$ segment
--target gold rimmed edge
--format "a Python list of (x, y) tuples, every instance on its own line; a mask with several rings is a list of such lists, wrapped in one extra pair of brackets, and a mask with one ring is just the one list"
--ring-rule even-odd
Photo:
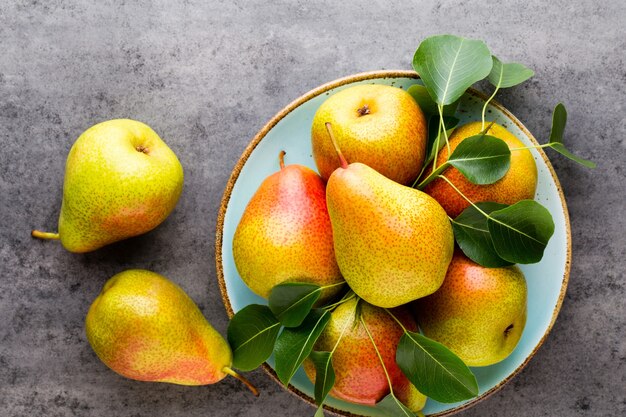
[[(348, 84), (371, 79), (390, 78), (408, 78), (419, 79), (419, 75), (415, 71), (403, 70), (382, 70), (355, 74), (331, 81), (311, 90), (293, 101), (277, 113), (270, 121), (266, 123), (247, 146), (236, 164), (226, 185), (221, 202), (216, 227), (215, 256), (217, 277), (222, 299), (228, 315), (230, 319), (234, 314), (227, 291), (224, 276), (222, 256), (223, 231), (225, 216), (232, 191), (244, 165), (255, 148), (272, 128), (285, 117), (300, 105), (332, 89)], [(558, 192), (565, 221), (567, 246), (566, 263), (560, 293), (549, 324), (543, 336), (526, 359), (508, 376), (488, 391), (460, 406), (440, 413), (429, 415), (433, 417), (440, 417), (453, 415), (469, 408), (489, 397), (500, 389), (523, 370), (545, 341), (556, 320), (565, 296), (569, 280), (571, 261), (571, 231), (568, 211), (565, 198), (560, 183), (552, 165), (542, 148), (537, 148), (551, 175)], [(525, 134), (534, 145), (540, 145), (536, 139), (520, 121), (499, 102), (492, 100), (489, 104), (499, 110)], [(315, 403), (310, 397), (290, 384), (287, 390), (315, 407)], [(326, 410), (338, 416), (349, 417), (361, 417), (348, 412), (331, 407), (325, 406)], [(263, 367), (268, 375), (279, 384), (282, 385), (272, 368), (264, 362)], [(484, 101), (489, 97), (471, 87), (467, 92)]]

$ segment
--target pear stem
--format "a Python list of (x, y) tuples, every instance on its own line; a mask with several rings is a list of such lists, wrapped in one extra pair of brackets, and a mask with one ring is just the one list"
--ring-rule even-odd
[(279, 154), (279, 163), (281, 171), (283, 168), (284, 170), (285, 165), (284, 161), (284, 157), (286, 153), (284, 150), (280, 150), (282, 151)]
[(41, 239), (46, 240), (58, 240), (61, 238), (60, 237), (59, 233), (45, 232), (44, 232), (37, 230), (32, 230), (31, 235), (32, 237)]
[(340, 160), (341, 166), (344, 169), (348, 168), (348, 164), (341, 151), (337, 143), (332, 130), (332, 126), (330, 122), (326, 122), (325, 125), (330, 137), (332, 144), (335, 149)]
[(240, 375), (229, 367), (224, 367), (221, 371), (237, 379), (243, 383), (253, 394), (253, 395), (257, 397), (259, 396), (259, 392), (255, 386), (249, 381), (244, 377)]

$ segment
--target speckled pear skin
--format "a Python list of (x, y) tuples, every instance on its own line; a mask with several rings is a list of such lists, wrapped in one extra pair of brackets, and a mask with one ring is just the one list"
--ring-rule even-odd
[(498, 268), (486, 268), (474, 263), (457, 250), (452, 260), (444, 283), (440, 289), (431, 296), (418, 300), (415, 305), (419, 325), (425, 335), (443, 344), (453, 351), (469, 366), (487, 366), (502, 361), (512, 352), (519, 341), (526, 323), (527, 307), (527, 287), (524, 275), (517, 266)]
[[(330, 392), (333, 397), (358, 404), (373, 405), (389, 394), (390, 390), (383, 368), (365, 329), (355, 315), (357, 300), (356, 298), (343, 303), (331, 313), (331, 319), (314, 346), (315, 351), (332, 351), (345, 328), (345, 332), (333, 355), (332, 362), (336, 377), (334, 385)], [(396, 364), (395, 358), (397, 345), (403, 334), (403, 330), (388, 313), (359, 299), (360, 313), (375, 341), (394, 387), (394, 392), (399, 395), (401, 400), (407, 400), (409, 404), (416, 407), (420, 402), (409, 389), (410, 383)], [(409, 331), (416, 331), (417, 326), (409, 311), (404, 307), (391, 310)], [(315, 381), (316, 370), (313, 364), (308, 359), (304, 364), (304, 369), (311, 381)]]
[(345, 168), (339, 168), (331, 176), (327, 184), (327, 203), (332, 225), (337, 262), (346, 281), (356, 294), (368, 302), (380, 307), (395, 307), (433, 293), (442, 283), (453, 252), (453, 231), (446, 213), (435, 200), (423, 192), (395, 183), (364, 164), (354, 163)]
[(63, 192), (63, 199), (59, 222), (59, 234), (62, 245), (71, 252), (89, 252), (111, 243), (148, 232), (164, 221), (176, 205), (183, 187), (183, 169), (176, 156), (151, 128), (144, 124), (133, 120), (119, 119), (97, 124), (84, 132), (73, 145), (67, 158)]
[(405, 377), (404, 382), (398, 383), (394, 387), (394, 392), (398, 399), (410, 410), (415, 413), (422, 410), (425, 406), (428, 397), (420, 392), (415, 386), (411, 384), (409, 380)]
[(227, 375), (221, 369), (231, 366), (232, 354), (229, 346), (222, 336), (209, 324), (197, 306), (182, 289), (161, 275), (145, 270), (127, 270), (112, 277), (105, 285), (101, 293), (92, 304), (86, 318), (86, 332), (88, 340), (98, 357), (110, 368), (121, 375), (136, 380), (173, 383), (183, 385), (202, 385), (216, 383)]
[[(304, 166), (293, 164), (284, 167), (264, 180), (249, 202), (239, 223), (233, 239), (233, 255), (235, 264), (242, 279), (251, 290), (262, 297), (268, 298), (272, 287), (285, 281), (314, 283), (322, 286), (342, 282), (343, 280), (335, 259), (331, 226), (326, 204), (325, 183), (315, 172)], [(323, 298), (327, 298), (336, 292), (340, 287), (323, 292)]]
[[(537, 170), (535, 161), (530, 151), (526, 149), (511, 152), (511, 161), (510, 168), (503, 178), (493, 184), (483, 185), (473, 184), (468, 180), (455, 168), (451, 167), (445, 170), (444, 175), (467, 197), (474, 202), (488, 201), (511, 205), (521, 200), (534, 198), (537, 184)], [(442, 179), (436, 179), (425, 187), (424, 191), (438, 201), (450, 216), (455, 218), (470, 204)], [(456, 129), (449, 139), (451, 153), (463, 139), (479, 134), (482, 130), (482, 122), (472, 122)], [(487, 134), (505, 141), (510, 148), (525, 147), (524, 143), (499, 124), (493, 124)], [(441, 149), (437, 160), (439, 166), (447, 160), (449, 155), (448, 151), (446, 147)], [(432, 169), (427, 169), (425, 176), (430, 173)]]
[[(337, 154), (329, 138), (325, 123), (330, 122), (338, 145), (347, 161), (364, 163), (389, 178), (401, 184), (407, 184), (413, 181), (420, 172), (424, 160), (427, 137), (427, 124), (423, 113), (412, 97), (405, 91), (396, 87), (381, 85), (364, 84), (351, 87), (330, 96), (319, 108), (314, 116), (311, 133), (313, 156), (320, 175), (326, 180), (340, 164)], [(362, 115), (358, 112), (367, 104), (368, 114)]]

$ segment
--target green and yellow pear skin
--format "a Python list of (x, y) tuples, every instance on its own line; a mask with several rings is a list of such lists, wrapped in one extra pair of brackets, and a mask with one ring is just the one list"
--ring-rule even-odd
[[(261, 184), (249, 202), (236, 229), (233, 239), (233, 258), (238, 271), (242, 279), (251, 290), (262, 297), (269, 298), (272, 287), (286, 281), (306, 282), (324, 286), (342, 283), (343, 279), (336, 262), (335, 258), (331, 225), (326, 205), (326, 194), (324, 181), (315, 172), (305, 166), (294, 164), (284, 166), (284, 152), (279, 155), (280, 170), (267, 177)], [(339, 290), (339, 286), (324, 290), (323, 299), (327, 298)]]
[(111, 243), (148, 232), (164, 221), (176, 205), (183, 187), (183, 169), (176, 156), (151, 128), (140, 122), (124, 119), (118, 119), (100, 123), (86, 130), (74, 143), (67, 158), (63, 190), (63, 198), (58, 227), (58, 234), (33, 231), (33, 236), (45, 239), (59, 239), (64, 247), (71, 252), (89, 252)]
[(192, 299), (178, 286), (159, 274), (145, 270), (128, 270), (114, 276), (105, 283), (101, 293), (92, 304), (87, 315), (85, 325), (88, 340), (98, 357), (110, 368), (121, 375), (135, 380), (172, 383), (183, 385), (201, 385), (217, 383), (227, 375), (242, 378), (231, 370), (232, 352), (226, 341), (208, 322)]
[(369, 303), (381, 307), (396, 307), (435, 292), (442, 285), (453, 251), (453, 232), (448, 218), (444, 210), (433, 198), (422, 192), (396, 183), (362, 163), (352, 163), (336, 170), (329, 179), (326, 192), (328, 209), (331, 220), (336, 258), (343, 277), (355, 293)]
[(455, 353), (469, 366), (487, 366), (502, 361), (513, 351), (520, 339), (526, 322), (527, 308), (527, 287), (524, 275), (517, 266), (497, 268), (486, 268), (475, 263), (457, 251), (452, 260), (443, 285), (437, 292), (415, 303), (419, 325), (425, 335), (443, 344)]
[(425, 406), (428, 397), (420, 392), (409, 380), (405, 378), (404, 381), (397, 383), (394, 387), (394, 392), (398, 399), (412, 412), (416, 413), (422, 410)]

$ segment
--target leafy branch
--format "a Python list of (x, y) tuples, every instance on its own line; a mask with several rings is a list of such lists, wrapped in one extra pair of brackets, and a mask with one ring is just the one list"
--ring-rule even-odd
[[(528, 147), (529, 148), (551, 148), (571, 160), (585, 167), (593, 169), (597, 166), (594, 162), (580, 157), (574, 154), (566, 148), (563, 142), (563, 136), (567, 119), (567, 112), (564, 105), (562, 103), (558, 103), (555, 107), (553, 111), (551, 132), (550, 133), (549, 142), (543, 145)], [(515, 148), (510, 151), (518, 150), (527, 148)]]
[(532, 77), (534, 73), (532, 70), (519, 63), (502, 63), (497, 57), (492, 56), (493, 65), (491, 71), (487, 77), (488, 81), (496, 88), (484, 104), (482, 111), (482, 130), (485, 126), (485, 113), (488, 105), (495, 96), (499, 89), (512, 87), (518, 85)]
[[(488, 213), (469, 199), (444, 175), (438, 176), (445, 181), (477, 211), (487, 219), (487, 227), (495, 251), (499, 257), (508, 262), (526, 264), (539, 262), (543, 256), (544, 251), (554, 231), (554, 223), (551, 215), (547, 209), (534, 200), (523, 200), (509, 206)], [(458, 224), (462, 224), (458, 217), (453, 221)], [(472, 229), (468, 227), (465, 231), (466, 233)], [(465, 255), (471, 256), (464, 250)], [(481, 232), (485, 229), (481, 229), (477, 232)]]
[(459, 170), (470, 182), (481, 185), (494, 183), (503, 177), (507, 172), (510, 166), (510, 151), (507, 144), (500, 139), (486, 134), (491, 125), (479, 134), (467, 138), (457, 145), (454, 151), (442, 165), (435, 169), (433, 164), (433, 170), (427, 177), (416, 186), (417, 189), (423, 190), (428, 184), (434, 180), (449, 167), (453, 166)]

